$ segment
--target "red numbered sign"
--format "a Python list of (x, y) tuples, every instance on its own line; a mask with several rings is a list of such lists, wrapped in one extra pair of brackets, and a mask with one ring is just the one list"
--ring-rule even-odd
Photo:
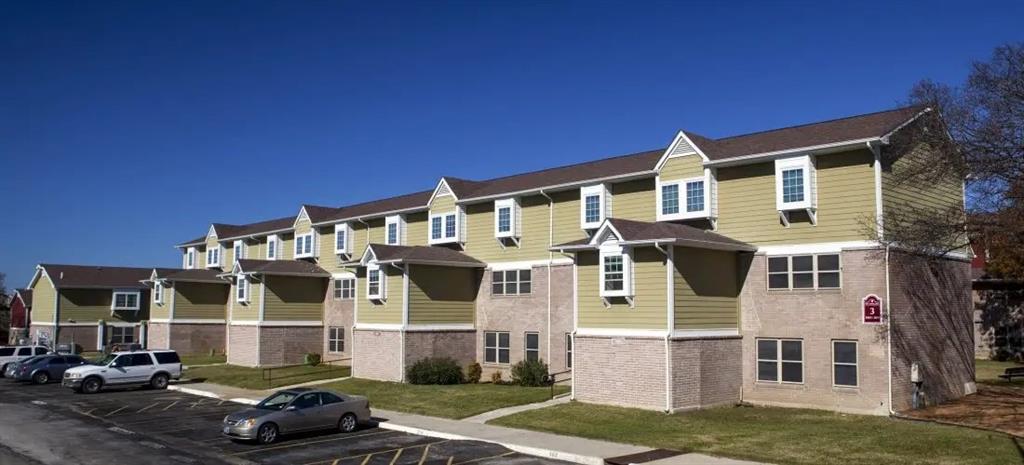
[(864, 324), (878, 324), (882, 323), (881, 299), (878, 296), (871, 294), (864, 297), (862, 301), (863, 321)]

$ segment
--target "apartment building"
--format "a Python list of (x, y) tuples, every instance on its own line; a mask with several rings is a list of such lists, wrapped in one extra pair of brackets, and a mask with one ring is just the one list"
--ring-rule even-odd
[(323, 352), (326, 358), (352, 357), (353, 376), (401, 382), (410, 363), (427, 356), (450, 356), (463, 363), (480, 362), (486, 372), (503, 371), (522, 359), (543, 359), (553, 372), (572, 370), (574, 399), (670, 411), (741, 401), (881, 414), (909, 407), (915, 389), (933, 402), (953, 398), (974, 389), (967, 253), (927, 258), (881, 246), (876, 240), (888, 211), (933, 208), (963, 202), (962, 179), (924, 187), (895, 184), (892, 174), (915, 160), (915, 153), (892, 153), (889, 138), (931, 116), (927, 108), (912, 107), (714, 140), (683, 130), (663, 149), (482, 181), (443, 177), (429, 190), (345, 207), (302, 206), (296, 216), (243, 226), (213, 225), (206, 236), (180, 245), (185, 269), (214, 269), (229, 282), (225, 331), (229, 362), (250, 365), (290, 364), (307, 352)]
[(10, 305), (11, 316), (10, 319), (10, 331), (7, 343), (16, 344), (21, 338), (28, 338), (29, 323), (31, 319), (32, 293), (31, 289), (17, 289), (12, 297)]
[[(151, 268), (141, 268), (48, 264), (39, 264), (28, 287), (31, 291), (33, 305), (30, 326), (30, 337), (38, 341), (47, 343), (74, 344), (88, 351), (101, 350), (111, 344), (120, 343), (144, 343), (146, 339), (146, 323), (150, 317), (150, 293), (148, 287), (142, 283), (155, 271)], [(157, 269), (163, 274), (181, 270)]]

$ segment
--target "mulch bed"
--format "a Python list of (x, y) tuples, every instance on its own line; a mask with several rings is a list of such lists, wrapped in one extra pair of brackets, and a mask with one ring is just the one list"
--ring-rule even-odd
[(978, 392), (951, 402), (918, 410), (903, 412), (901, 416), (911, 419), (931, 421), (1003, 432), (1019, 437), (1024, 437), (1024, 386), (994, 385), (978, 384)]

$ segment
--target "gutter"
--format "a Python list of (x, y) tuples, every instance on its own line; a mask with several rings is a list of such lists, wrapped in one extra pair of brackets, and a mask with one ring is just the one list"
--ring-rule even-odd
[(708, 161), (704, 163), (704, 167), (714, 167), (729, 166), (766, 159), (770, 159), (803, 152), (808, 152), (849, 148), (855, 148), (866, 143), (881, 142), (883, 138), (877, 137), (871, 137), (810, 146), (800, 147), (781, 150), (744, 155), (717, 160)]

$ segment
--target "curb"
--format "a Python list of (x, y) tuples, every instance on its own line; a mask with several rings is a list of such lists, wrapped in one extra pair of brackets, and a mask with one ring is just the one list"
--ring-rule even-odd
[(188, 394), (228, 401), (248, 405), (255, 405), (259, 403), (259, 401), (245, 398), (236, 398), (226, 399), (217, 394), (212, 392), (189, 388), (172, 385), (170, 385), (166, 388), (169, 390), (177, 391)]

